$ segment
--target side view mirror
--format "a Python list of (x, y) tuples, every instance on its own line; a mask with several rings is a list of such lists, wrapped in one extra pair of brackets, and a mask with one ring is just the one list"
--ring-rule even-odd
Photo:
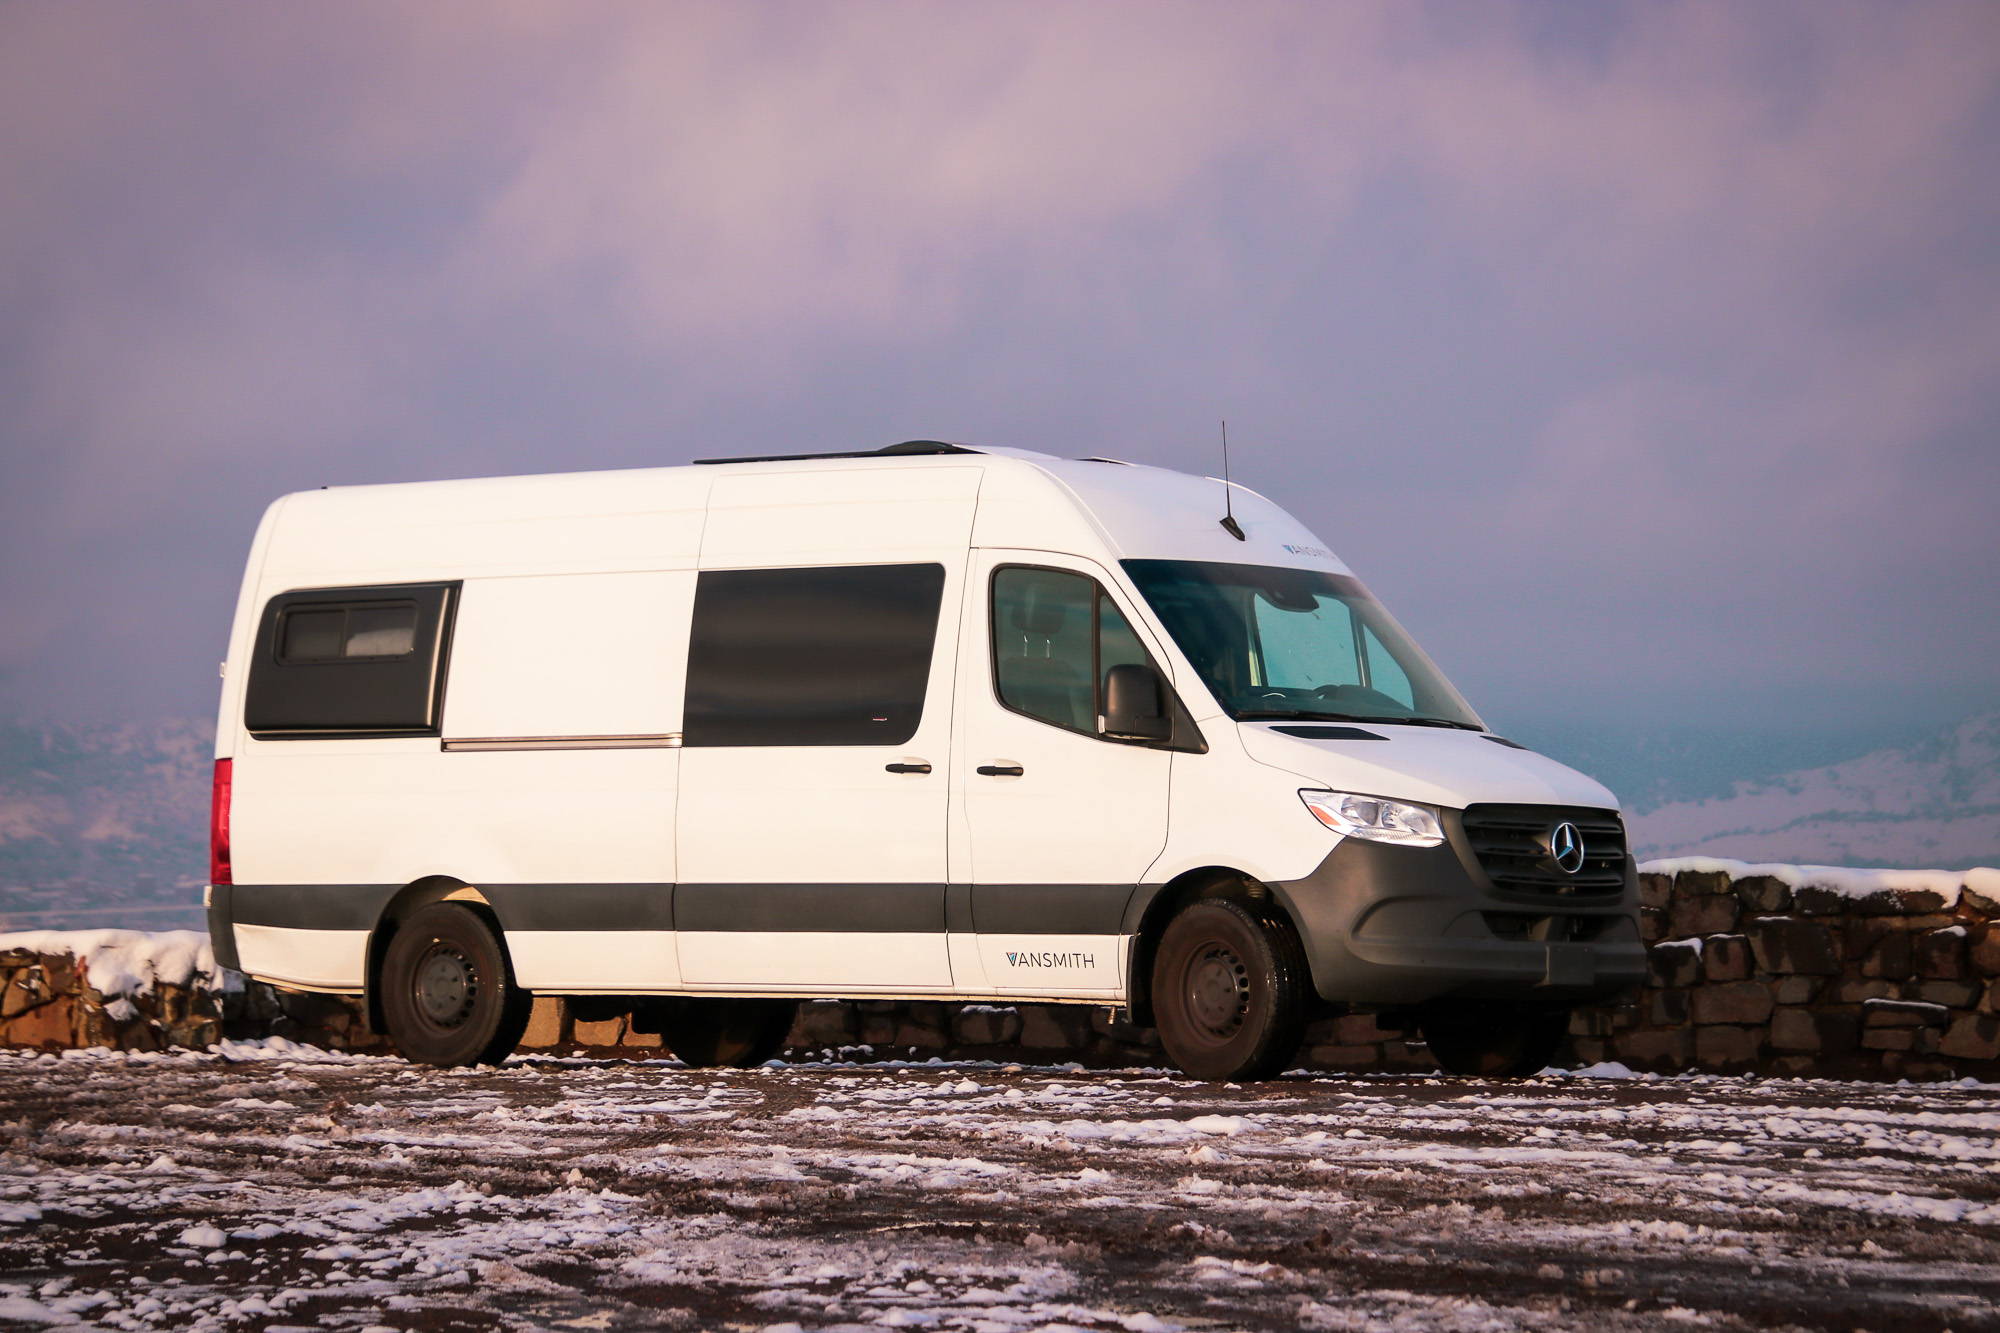
[(1100, 721), (1100, 732), (1105, 738), (1119, 741), (1162, 742), (1171, 738), (1173, 725), (1166, 706), (1167, 691), (1159, 672), (1148, 664), (1124, 663), (1109, 668), (1104, 681), (1104, 711)]

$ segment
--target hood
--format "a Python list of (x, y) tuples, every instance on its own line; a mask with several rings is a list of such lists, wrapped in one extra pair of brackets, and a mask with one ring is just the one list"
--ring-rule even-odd
[[(1492, 740), (1489, 733), (1377, 723), (1331, 724), (1245, 722), (1236, 725), (1247, 753), (1256, 761), (1297, 774), (1309, 785), (1459, 809), (1480, 802), (1569, 805), (1617, 809), (1617, 798), (1600, 783), (1546, 756)], [(1367, 732), (1383, 739), (1315, 739), (1283, 734), (1276, 726), (1340, 726)]]

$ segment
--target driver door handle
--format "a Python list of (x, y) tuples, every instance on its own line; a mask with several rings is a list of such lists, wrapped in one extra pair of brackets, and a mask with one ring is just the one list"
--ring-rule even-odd
[(998, 777), (1002, 776), (1011, 777), (1023, 776), (1025, 772), (1024, 766), (1017, 764), (988, 764), (979, 766), (974, 770), (978, 775)]
[(885, 765), (886, 772), (896, 774), (928, 774), (932, 772), (932, 766), (929, 762), (921, 761), (913, 762), (892, 762)]

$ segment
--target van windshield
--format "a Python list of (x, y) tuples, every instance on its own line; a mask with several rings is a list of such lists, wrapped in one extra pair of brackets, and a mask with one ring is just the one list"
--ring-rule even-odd
[(1316, 570), (1225, 563), (1129, 559), (1122, 564), (1174, 640), (1224, 708), (1237, 720), (1286, 719), (1391, 723), (1485, 730), (1477, 715), (1381, 605), (1355, 578)]

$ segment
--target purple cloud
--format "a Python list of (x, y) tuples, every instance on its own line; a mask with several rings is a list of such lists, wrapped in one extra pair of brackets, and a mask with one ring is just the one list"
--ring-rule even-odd
[(361, 6), (311, 13), (244, 7), (15, 6), (0, 12), (0, 394), (1, 555), (10, 571), (0, 672), (17, 708), (112, 713), (200, 707), (254, 512), (277, 491), (331, 482), (665, 462), (731, 450), (863, 445), (923, 433), (1212, 468), (1214, 418), (1230, 415), (1248, 479), (1294, 506), (1367, 574), (1491, 713), (1561, 701), (1732, 699), (1783, 687), (1991, 697), (2000, 678), (1996, 330), (2000, 26), (1990, 5), (1419, 9), (1411, 6)]

